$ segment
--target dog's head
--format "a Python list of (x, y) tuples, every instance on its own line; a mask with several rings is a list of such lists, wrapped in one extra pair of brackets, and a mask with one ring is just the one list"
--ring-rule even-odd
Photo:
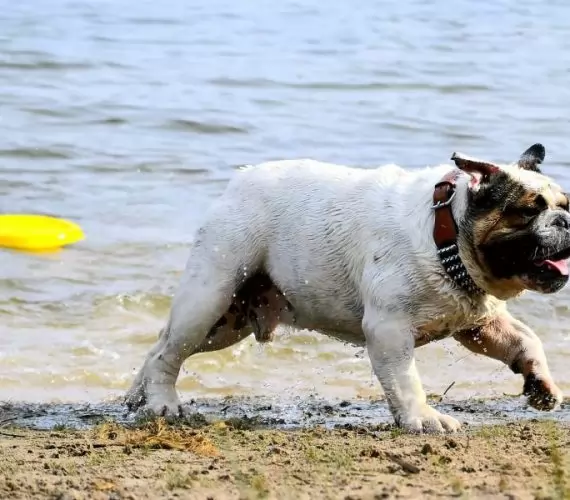
[(545, 148), (540, 144), (535, 144), (526, 150), (517, 162), (507, 165), (500, 165), (454, 153), (452, 158), (458, 168), (472, 176), (468, 185), (466, 215), (460, 223), (462, 238), (467, 244), (468, 251), (466, 266), (473, 269), (488, 292), (501, 298), (507, 298), (517, 295), (526, 289), (546, 293), (553, 293), (561, 289), (570, 278), (566, 259), (570, 258), (570, 224), (569, 199), (559, 186), (551, 179), (543, 174), (539, 167), (545, 158)]

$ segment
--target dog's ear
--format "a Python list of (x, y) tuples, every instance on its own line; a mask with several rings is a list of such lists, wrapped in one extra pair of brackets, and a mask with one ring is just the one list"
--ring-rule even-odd
[(470, 157), (461, 153), (454, 152), (451, 158), (459, 169), (469, 174), (472, 178), (470, 184), (470, 188), (477, 188), (482, 183), (487, 183), (491, 175), (501, 170), (499, 165), (489, 162)]
[(533, 145), (523, 152), (518, 162), (518, 166), (523, 169), (532, 171), (540, 173), (539, 165), (544, 161), (545, 157), (545, 148), (542, 144), (538, 143)]

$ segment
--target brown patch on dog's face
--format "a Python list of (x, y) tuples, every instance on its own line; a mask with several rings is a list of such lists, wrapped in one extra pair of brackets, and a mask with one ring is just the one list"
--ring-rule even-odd
[(526, 288), (545, 293), (554, 293), (568, 282), (568, 266), (565, 261), (570, 255), (570, 227), (569, 200), (558, 185), (538, 171), (538, 163), (533, 163), (526, 151), (526, 164), (534, 168), (523, 168), (519, 165), (506, 166), (490, 174), (469, 193), (468, 209), (462, 229), (467, 236), (478, 268), (482, 270), (488, 286), (498, 296), (506, 297), (516, 295)]

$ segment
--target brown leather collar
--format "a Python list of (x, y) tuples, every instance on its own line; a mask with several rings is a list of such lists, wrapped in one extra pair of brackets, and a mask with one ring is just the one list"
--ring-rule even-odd
[(433, 198), (434, 222), (433, 236), (439, 258), (446, 272), (456, 286), (471, 294), (479, 295), (484, 293), (475, 283), (468, 273), (459, 255), (458, 242), (458, 228), (454, 218), (451, 205), (455, 195), (457, 179), (461, 173), (459, 169), (454, 169), (445, 175), (441, 181), (435, 185)]

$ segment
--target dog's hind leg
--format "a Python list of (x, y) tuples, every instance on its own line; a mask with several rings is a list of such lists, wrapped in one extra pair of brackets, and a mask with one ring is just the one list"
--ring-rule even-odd
[(205, 280), (210, 285), (199, 287), (200, 291), (193, 288), (197, 281), (192, 280), (185, 282), (175, 298), (168, 323), (155, 345), (150, 351), (141, 369), (126, 396), (126, 404), (131, 411), (144, 407), (151, 415), (180, 416), (182, 412), (175, 385), (182, 364), (202, 343), (211, 327), (221, 315), (231, 301), (233, 290), (232, 286), (224, 283), (220, 284)]
[(244, 269), (256, 269), (260, 246), (249, 243), (255, 239), (226, 212), (217, 212), (218, 217), (211, 219), (210, 223), (199, 231), (179, 287), (174, 297), (168, 322), (154, 347), (150, 350), (142, 367), (126, 396), (125, 402), (130, 410), (136, 410), (142, 407), (151, 414), (173, 416), (180, 415), (181, 409), (175, 386), (182, 363), (193, 353), (197, 352), (214, 325), (228, 309), (245, 278)]
[[(220, 299), (216, 308), (209, 304), (199, 302), (199, 298), (193, 295), (186, 297), (180, 304), (192, 304), (204, 308), (208, 305), (208, 315), (202, 314), (203, 324), (197, 324), (197, 314), (188, 319), (185, 314), (180, 319), (192, 322), (173, 324), (173, 320), (179, 318), (175, 303), (169, 324), (162, 330), (157, 343), (151, 350), (143, 367), (137, 376), (127, 396), (128, 409), (134, 410), (144, 405), (150, 413), (161, 415), (176, 416), (182, 412), (174, 387), (181, 364), (187, 357), (193, 354), (224, 349), (248, 337), (253, 333), (260, 343), (272, 341), (275, 328), (282, 322), (291, 324), (294, 320), (292, 307), (281, 292), (265, 274), (256, 274), (245, 282), (235, 293), (221, 294), (220, 298), (230, 296), (231, 303), (224, 313), (213, 324), (214, 311), (221, 311), (226, 301)], [(213, 323), (204, 336), (204, 327)]]

